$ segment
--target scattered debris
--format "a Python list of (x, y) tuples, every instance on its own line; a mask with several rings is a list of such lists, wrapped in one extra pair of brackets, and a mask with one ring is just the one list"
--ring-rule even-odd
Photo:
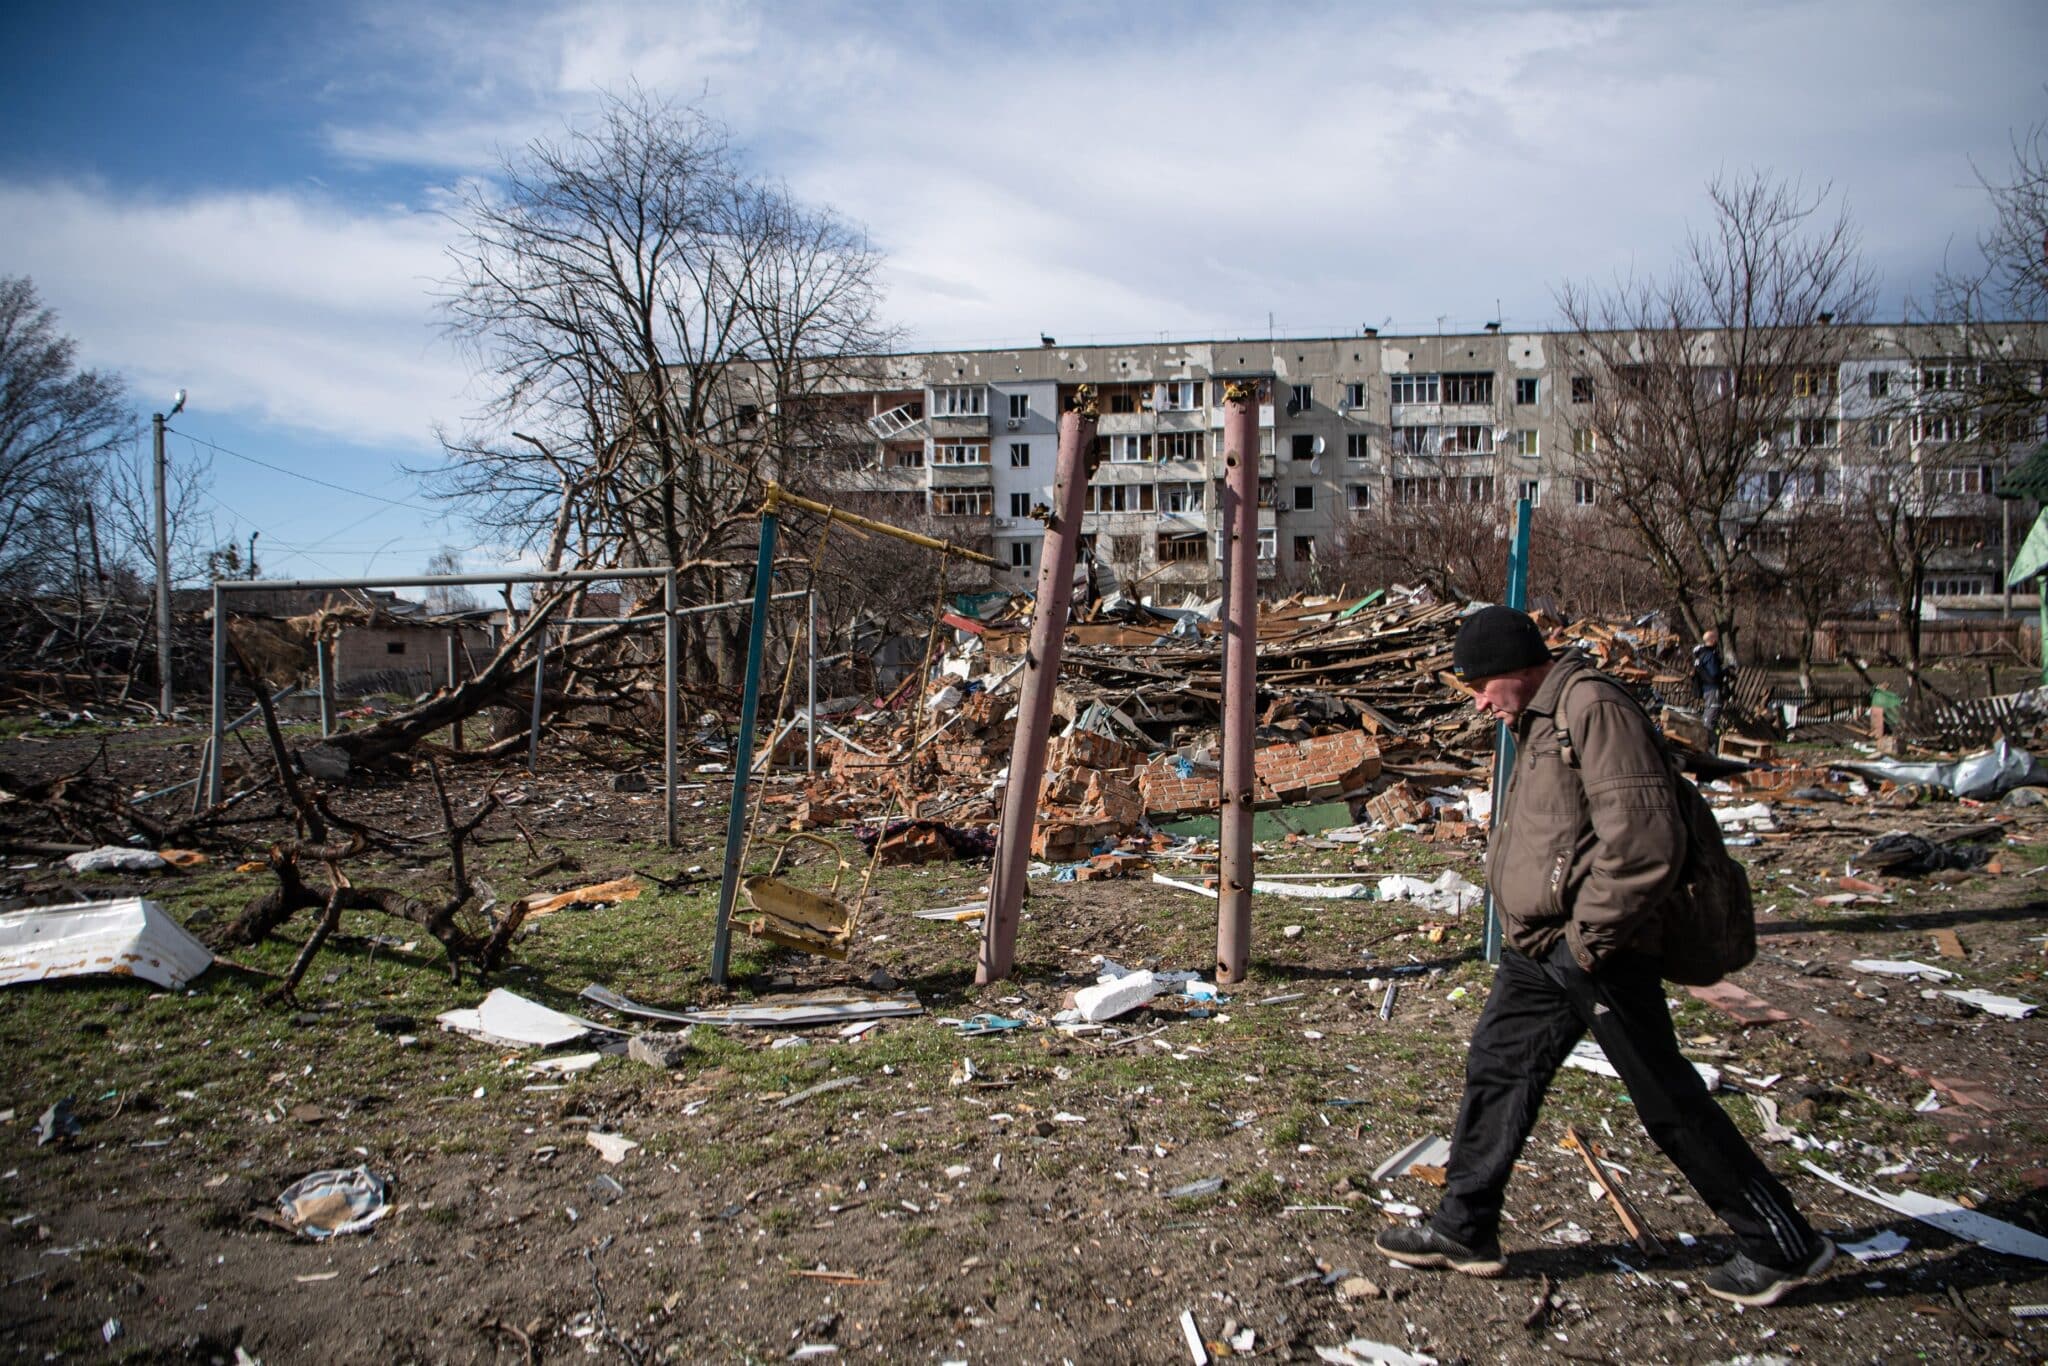
[(0, 914), (0, 986), (93, 974), (130, 975), (169, 989), (181, 989), (210, 966), (214, 955), (152, 899), (128, 898), (101, 902), (83, 902)]
[(500, 1047), (552, 1047), (580, 1040), (593, 1030), (615, 1033), (622, 1032), (549, 1008), (504, 988), (494, 988), (475, 1009), (455, 1009), (436, 1017), (444, 1029), (462, 1033)]
[(47, 1108), (32, 1129), (38, 1148), (54, 1143), (61, 1144), (78, 1135), (83, 1131), (73, 1112), (74, 1098), (65, 1097)]
[(644, 888), (636, 876), (628, 874), (612, 881), (581, 887), (554, 895), (536, 893), (522, 899), (518, 904), (528, 919), (544, 916), (569, 906), (614, 904), (637, 899)]
[(632, 1152), (641, 1146), (639, 1142), (626, 1138), (622, 1133), (592, 1130), (585, 1134), (587, 1144), (596, 1150), (605, 1162), (616, 1165), (624, 1161)]
[(1116, 1018), (1147, 1003), (1162, 993), (1167, 984), (1148, 970), (1127, 973), (1080, 990), (1075, 994), (1075, 1007), (1083, 1019), (1091, 1023), (1099, 1023)]
[(1372, 1172), (1372, 1179), (1377, 1182), (1409, 1174), (1415, 1166), (1443, 1167), (1447, 1164), (1450, 1153), (1450, 1140), (1440, 1136), (1425, 1136), (1415, 1140), (1384, 1161)]
[(2048, 1238), (1943, 1199), (1912, 1191), (1889, 1194), (1851, 1182), (1804, 1159), (1801, 1166), (1844, 1191), (1904, 1215), (1910, 1216), (1954, 1236), (2001, 1253), (2048, 1262)]
[(860, 1084), (859, 1076), (843, 1076), (831, 1079), (785, 1097), (777, 1102), (778, 1109), (788, 1109), (813, 1097)]
[(1911, 1245), (1903, 1235), (1894, 1230), (1883, 1229), (1862, 1242), (1838, 1244), (1838, 1250), (1849, 1255), (1858, 1261), (1866, 1263), (1888, 1259), (1907, 1251)]
[(679, 1031), (649, 1031), (633, 1034), (628, 1043), (628, 1056), (631, 1060), (666, 1071), (677, 1070), (694, 1047), (693, 1026)]
[(318, 1170), (288, 1187), (277, 1199), (285, 1227), (315, 1240), (365, 1231), (389, 1213), (385, 1182), (363, 1166), (352, 1169)]
[[(1595, 1039), (1587, 1038), (1576, 1044), (1565, 1060), (1565, 1066), (1583, 1070), (1619, 1081), (1620, 1075)], [(1718, 1068), (1688, 1059), (1710, 1092), (1720, 1089), (1721, 1073)]]
[(1940, 995), (1974, 1007), (1979, 1010), (2005, 1018), (2022, 1019), (2029, 1017), (2038, 1007), (2013, 997), (1995, 994), (1981, 989), (1956, 990), (1942, 989)]
[(1341, 1347), (1318, 1346), (1315, 1350), (1320, 1360), (1340, 1366), (1438, 1366), (1436, 1357), (1409, 1352), (1400, 1347), (1362, 1338), (1352, 1338)]

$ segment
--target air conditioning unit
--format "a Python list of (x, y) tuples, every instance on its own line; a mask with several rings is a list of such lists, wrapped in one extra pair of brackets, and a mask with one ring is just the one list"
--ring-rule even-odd
[(1011, 417), (1006, 420), (1006, 425), (1008, 430), (1019, 430), (1023, 424), (1023, 419), (1016, 417)]

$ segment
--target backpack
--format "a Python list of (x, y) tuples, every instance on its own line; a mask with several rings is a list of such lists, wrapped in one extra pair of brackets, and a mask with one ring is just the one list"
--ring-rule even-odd
[[(1749, 965), (1757, 954), (1754, 902), (1745, 866), (1727, 850), (1719, 823), (1696, 785), (1683, 773), (1667, 747), (1664, 757), (1686, 833), (1686, 849), (1677, 883), (1661, 910), (1662, 976), (1679, 985), (1708, 986)], [(1579, 765), (1563, 718), (1564, 696), (1560, 694), (1555, 722), (1565, 762), (1575, 770)], [(1620, 688), (1657, 734), (1655, 723), (1626, 688)]]

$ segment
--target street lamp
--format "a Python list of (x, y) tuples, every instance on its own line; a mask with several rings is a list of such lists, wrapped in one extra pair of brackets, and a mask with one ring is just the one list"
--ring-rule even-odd
[(157, 413), (152, 416), (154, 455), (155, 531), (155, 565), (157, 585), (157, 636), (160, 679), (160, 712), (164, 720), (170, 720), (173, 706), (170, 585), (166, 493), (166, 458), (165, 433), (168, 419), (179, 414), (185, 406), (187, 391), (181, 388), (176, 393), (169, 414)]

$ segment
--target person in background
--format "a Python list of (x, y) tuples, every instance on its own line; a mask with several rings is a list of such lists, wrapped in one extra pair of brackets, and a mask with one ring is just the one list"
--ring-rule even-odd
[(1692, 653), (1692, 676), (1702, 699), (1702, 722), (1711, 736), (1717, 738), (1724, 702), (1726, 667), (1720, 652), (1718, 630), (1709, 627)]

